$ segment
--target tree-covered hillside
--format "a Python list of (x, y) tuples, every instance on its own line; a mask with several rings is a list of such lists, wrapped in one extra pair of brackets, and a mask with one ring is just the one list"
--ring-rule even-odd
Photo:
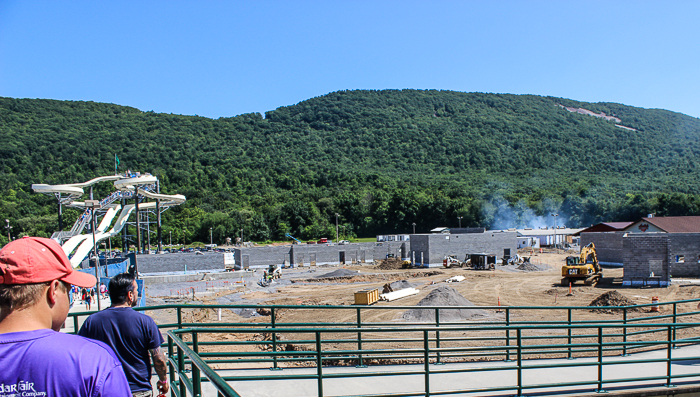
[[(163, 192), (186, 194), (188, 202), (165, 213), (165, 233), (172, 231), (174, 241), (208, 240), (210, 226), (218, 243), (244, 229), (247, 240), (283, 239), (286, 232), (302, 238), (334, 237), (336, 212), (346, 235), (366, 236), (388, 232), (408, 232), (415, 221), (419, 233), (437, 226), (456, 226), (461, 215), (462, 225), (500, 228), (552, 223), (551, 212), (560, 214), (558, 225), (585, 226), (599, 221), (632, 220), (652, 212), (662, 215), (699, 215), (700, 120), (670, 111), (641, 109), (613, 103), (587, 103), (551, 97), (409, 90), (339, 91), (266, 113), (216, 119), (155, 113), (104, 103), (0, 98), (0, 219), (10, 219), (13, 234), (49, 235), (57, 228), (56, 201), (31, 191), (31, 183), (75, 183), (114, 172), (114, 154), (120, 156), (121, 168), (153, 173), (161, 178)], [(617, 127), (615, 121), (569, 112), (560, 106), (577, 107), (616, 116), (627, 129)], [(68, 223), (78, 215), (75, 210), (67, 212)], [(97, 193), (108, 194), (108, 183)]]

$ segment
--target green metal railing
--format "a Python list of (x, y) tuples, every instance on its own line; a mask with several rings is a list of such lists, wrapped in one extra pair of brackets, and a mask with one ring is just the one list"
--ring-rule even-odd
[[(313, 379), (317, 384), (317, 396), (323, 396), (324, 380), (331, 379), (373, 377), (380, 376), (391, 378), (414, 375), (420, 375), (424, 379), (423, 390), (408, 393), (386, 394), (364, 394), (365, 397), (394, 396), (424, 396), (450, 394), (472, 394), (502, 392), (510, 392), (519, 395), (530, 389), (551, 389), (551, 395), (567, 394), (564, 389), (576, 386), (591, 386), (597, 392), (605, 392), (604, 385), (610, 386), (618, 383), (659, 381), (660, 386), (673, 387), (673, 382), (691, 377), (700, 378), (700, 369), (692, 373), (672, 374), (671, 363), (700, 360), (700, 356), (674, 358), (672, 353), (675, 345), (697, 344), (697, 338), (691, 338), (674, 340), (672, 330), (677, 324), (636, 324), (621, 326), (627, 329), (646, 328), (652, 327), (664, 332), (666, 338), (662, 340), (627, 342), (605, 342), (611, 333), (606, 331), (621, 325), (602, 325), (483, 327), (475, 328), (481, 331), (492, 331), (501, 332), (509, 330), (515, 334), (511, 346), (487, 346), (466, 348), (456, 347), (437, 347), (437, 332), (446, 332), (440, 327), (419, 327), (408, 329), (401, 327), (389, 327), (376, 328), (366, 332), (385, 335), (384, 342), (399, 343), (394, 336), (398, 334), (415, 334), (417, 337), (404, 339), (400, 342), (414, 341), (416, 346), (398, 347), (391, 349), (342, 349), (337, 347), (338, 342), (348, 339), (338, 338), (338, 334), (357, 335), (357, 328), (287, 328), (274, 330), (281, 335), (310, 334), (310, 339), (292, 339), (295, 343), (309, 346), (309, 350), (293, 351), (253, 351), (196, 353), (204, 344), (200, 341), (200, 335), (235, 333), (239, 335), (250, 335), (260, 333), (259, 328), (196, 328), (168, 331), (168, 344), (188, 345), (181, 337), (188, 335), (194, 347), (190, 352), (178, 351), (175, 358), (171, 358), (171, 377), (176, 371), (184, 381), (179, 384), (182, 396), (184, 382), (196, 384), (201, 381), (193, 366), (192, 380), (184, 376), (186, 365), (194, 358), (206, 357), (207, 364), (243, 363), (258, 362), (266, 363), (299, 361), (306, 362), (316, 371), (306, 374), (278, 374), (221, 376), (217, 381), (259, 381)], [(575, 361), (562, 364), (543, 363), (533, 364), (526, 361), (529, 356), (541, 354), (543, 349), (554, 349), (550, 352), (565, 351), (570, 345), (553, 343), (531, 344), (538, 337), (527, 334), (569, 328), (578, 329), (585, 328), (594, 330), (595, 339), (586, 343), (575, 343), (572, 347), (583, 347), (592, 351), (595, 361)], [(492, 371), (514, 371), (517, 375), (517, 383), (510, 385), (454, 390), (435, 390), (431, 385), (431, 377), (442, 374), (483, 373)], [(326, 373), (323, 368), (342, 360), (358, 362), (360, 355), (377, 358), (404, 360), (408, 357), (419, 358), (423, 366), (421, 370), (411, 369), (396, 371), (367, 371), (363, 369), (356, 372)], [(469, 352), (491, 353), (493, 349), (508, 349), (516, 361), (483, 367), (456, 368), (430, 367), (438, 362), (440, 355)], [(598, 371), (596, 380), (573, 381), (554, 383), (525, 383), (522, 371), (542, 368), (553, 369), (566, 367), (595, 367)], [(608, 379), (604, 378), (605, 370), (616, 365), (666, 363), (665, 371), (654, 376)], [(623, 344), (640, 348), (646, 347), (666, 350), (666, 356), (659, 358), (631, 359), (616, 359), (609, 357), (604, 361), (606, 349), (621, 350)], [(451, 332), (475, 332), (474, 326), (452, 327)], [(192, 395), (197, 396), (201, 394), (201, 387), (192, 386)], [(698, 330), (700, 323), (684, 324)], [(178, 382), (173, 382), (173, 389), (178, 386)]]
[[(167, 305), (138, 308), (143, 312), (166, 311), (175, 321), (158, 325), (166, 331), (172, 396), (202, 395), (202, 384), (211, 384), (220, 396), (239, 396), (226, 382), (255, 381), (265, 379), (316, 379), (318, 396), (323, 396), (323, 380), (345, 377), (423, 375), (424, 390), (414, 393), (388, 395), (442, 395), (448, 391), (431, 391), (430, 378), (437, 374), (499, 370), (516, 371), (517, 385), (449, 391), (455, 393), (515, 392), (519, 395), (532, 388), (556, 388), (593, 385), (597, 391), (602, 391), (604, 383), (663, 381), (669, 387), (673, 381), (700, 374), (676, 375), (671, 373), (672, 352), (675, 347), (698, 343), (697, 330), (700, 324), (696, 307), (700, 299), (623, 307), (477, 307), (483, 310), (503, 310), (503, 317), (486, 321), (454, 322), (441, 321), (446, 310), (470, 309), (474, 307), (339, 306), (273, 305)], [(572, 382), (532, 385), (523, 380), (523, 370), (541, 368), (525, 360), (544, 356), (573, 359), (587, 357), (597, 360), (593, 362), (571, 361), (555, 367), (598, 366), (597, 382)], [(269, 321), (213, 322), (204, 323), (183, 321), (193, 310), (218, 310), (265, 309), (270, 315)], [(624, 363), (667, 362), (667, 371), (657, 376), (609, 381), (603, 381), (604, 368)], [(212, 369), (212, 364), (221, 367), (231, 366), (251, 368), (265, 366), (277, 370), (290, 366), (315, 367), (316, 373), (308, 375), (268, 374), (262, 376), (222, 376)], [(435, 321), (428, 323), (402, 322), (399, 327), (396, 322), (371, 322), (366, 320), (375, 310), (403, 312), (410, 309), (433, 310)], [(603, 361), (603, 357), (627, 356), (633, 353), (662, 348), (668, 351), (667, 358), (656, 360)], [(366, 369), (369, 363), (389, 364), (400, 362), (423, 364), (422, 371), (370, 372)], [(312, 323), (279, 320), (278, 316), (283, 310), (286, 315), (299, 311), (310, 311), (323, 315), (324, 321)], [(477, 369), (456, 369), (429, 365), (469, 361), (503, 362), (500, 366)], [(593, 309), (613, 310), (621, 314), (594, 321), (575, 318), (578, 311)], [(354, 373), (324, 373), (322, 368), (335, 365), (355, 365), (360, 369)], [(525, 314), (534, 311), (547, 311), (549, 321), (531, 321)], [(215, 341), (211, 336), (219, 334), (248, 335), (241, 340)], [(667, 310), (657, 313), (639, 313), (634, 310), (667, 305)], [(80, 319), (90, 313), (73, 313), (73, 326), (78, 329)], [(268, 339), (256, 340), (251, 336), (262, 335)], [(348, 320), (347, 310), (352, 312), (352, 320)], [(332, 322), (334, 316), (345, 320)]]
[[(193, 345), (195, 350), (190, 349), (187, 344), (170, 332), (168, 334), (167, 346), (168, 344), (168, 361), (170, 377), (171, 396), (185, 397), (188, 390), (192, 396), (200, 397), (202, 394), (201, 388), (202, 382), (201, 375), (204, 374), (207, 380), (213, 384), (219, 397), (240, 397), (240, 395), (233, 390), (224, 379), (219, 376), (207, 363), (198, 356), (197, 351), (196, 336)], [(192, 379), (188, 379), (185, 363), (185, 358), (191, 367)]]

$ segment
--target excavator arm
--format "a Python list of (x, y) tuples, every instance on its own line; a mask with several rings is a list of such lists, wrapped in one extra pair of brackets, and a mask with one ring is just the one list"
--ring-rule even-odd
[(598, 273), (602, 270), (599, 264), (597, 257), (596, 250), (595, 246), (593, 242), (589, 243), (589, 244), (582, 248), (580, 256), (580, 263), (585, 264), (589, 264), (593, 265), (596, 273)]

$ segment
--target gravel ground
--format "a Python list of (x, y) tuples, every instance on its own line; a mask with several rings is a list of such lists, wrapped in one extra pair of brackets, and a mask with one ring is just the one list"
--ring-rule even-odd
[[(417, 304), (417, 306), (476, 306), (465, 298), (453, 288), (446, 286), (438, 286)], [(489, 315), (487, 311), (476, 309), (439, 309), (440, 321), (451, 322), (460, 321), (472, 319), (476, 317), (485, 317)], [(435, 310), (431, 309), (410, 309), (403, 314), (403, 318), (410, 321), (427, 322), (435, 322)]]

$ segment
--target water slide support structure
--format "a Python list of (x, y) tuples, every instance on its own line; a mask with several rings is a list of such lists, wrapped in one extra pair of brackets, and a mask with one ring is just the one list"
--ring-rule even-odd
[[(157, 225), (157, 236), (158, 252), (162, 252), (162, 239), (161, 218), (160, 203), (160, 199), (156, 199), (156, 203)], [(156, 191), (159, 195), (160, 193), (160, 184), (159, 179), (156, 183)]]
[(139, 201), (138, 189), (136, 189), (134, 196), (135, 203), (136, 223), (136, 237), (137, 241), (136, 248), (137, 246), (136, 253), (139, 254), (142, 252), (141, 241), (140, 218)]

